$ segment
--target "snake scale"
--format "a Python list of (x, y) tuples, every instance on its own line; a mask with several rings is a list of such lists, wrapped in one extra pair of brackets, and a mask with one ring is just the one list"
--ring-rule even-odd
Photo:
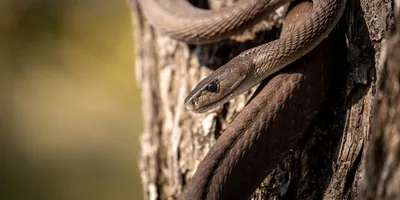
[[(272, 80), (264, 81), (261, 88), (227, 128), (210, 150), (200, 164), (189, 185), (183, 194), (182, 199), (198, 200), (203, 199), (248, 199), (266, 176), (281, 160), (306, 129), (318, 110), (327, 87), (327, 66), (332, 62), (332, 48), (327, 47), (323, 48), (324, 43), (319, 46), (320, 51), (315, 51), (305, 57), (315, 56), (311, 63), (303, 62), (295, 62), (308, 67), (295, 68), (286, 66), (301, 58), (312, 50), (326, 38), (338, 22), (345, 8), (346, 0), (313, 0), (313, 2), (304, 2), (294, 8), (286, 18), (280, 39), (259, 46), (243, 52), (216, 70), (198, 84), (188, 96), (185, 101), (186, 106), (195, 112), (204, 112), (223, 104), (274, 74)], [(225, 7), (219, 10), (204, 10), (195, 7), (185, 0), (138, 0), (141, 9), (149, 22), (159, 30), (175, 39), (190, 43), (198, 44), (215, 42), (241, 32), (256, 23), (266, 14), (291, 1), (289, 0), (242, 0), (231, 6)], [(317, 57), (328, 57), (323, 61)], [(309, 67), (315, 64), (319, 67)]]

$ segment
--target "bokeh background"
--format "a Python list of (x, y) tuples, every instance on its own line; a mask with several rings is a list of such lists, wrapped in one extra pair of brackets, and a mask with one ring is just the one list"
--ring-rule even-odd
[(34, 199), (53, 200), (107, 200), (142, 199), (142, 192), (137, 164), (139, 152), (139, 138), (142, 122), (139, 89), (135, 82), (131, 14), (126, 0), (0, 0), (0, 200)]

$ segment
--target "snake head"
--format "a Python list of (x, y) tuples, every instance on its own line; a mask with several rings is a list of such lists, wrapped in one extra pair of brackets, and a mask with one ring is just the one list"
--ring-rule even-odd
[(212, 73), (207, 77), (200, 81), (198, 85), (193, 89), (185, 100), (185, 105), (191, 110), (198, 113), (202, 113), (210, 110), (227, 102), (238, 95), (249, 89), (252, 85), (247, 84), (249, 79), (249, 72), (252, 67), (252, 63), (241, 59), (234, 59), (229, 62)]

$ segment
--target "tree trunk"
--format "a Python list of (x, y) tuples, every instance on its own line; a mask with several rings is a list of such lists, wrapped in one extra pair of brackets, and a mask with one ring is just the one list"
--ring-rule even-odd
[[(395, 26), (385, 45), (383, 50), (382, 61), (383, 61), (377, 89), (377, 101), (374, 114), (375, 112), (373, 123), (371, 127), (371, 139), (368, 150), (365, 173), (365, 181), (363, 185), (363, 192), (366, 198), (364, 199), (388, 199), (400, 199), (400, 124), (400, 69), (400, 16), (398, 12), (396, 14)], [(396, 0), (396, 11), (400, 11), (400, 1)]]
[[(226, 62), (238, 53), (276, 38), (279, 34), (280, 21), (286, 10), (281, 9), (245, 33), (235, 38), (208, 45), (189, 45), (179, 42), (159, 33), (144, 18), (135, 0), (130, 0), (133, 11), (135, 41), (137, 80), (142, 88), (144, 131), (141, 139), (142, 151), (140, 163), (145, 199), (177, 199), (185, 188), (200, 162), (219, 136), (236, 115), (243, 108), (255, 89), (231, 101), (214, 112), (203, 114), (195, 114), (185, 109), (183, 102), (185, 97), (194, 86), (214, 69)], [(254, 199), (356, 199), (359, 194), (365, 159), (365, 151), (369, 137), (373, 104), (376, 91), (376, 70), (379, 65), (380, 49), (389, 28), (393, 21), (393, 0), (348, 0), (346, 10), (337, 28), (347, 39), (347, 58), (343, 64), (334, 68), (332, 87), (321, 110), (301, 140), (285, 159), (267, 178), (259, 189), (253, 194)], [(192, 1), (196, 6), (214, 9), (234, 3), (234, 0), (210, 0), (210, 5), (204, 0)]]

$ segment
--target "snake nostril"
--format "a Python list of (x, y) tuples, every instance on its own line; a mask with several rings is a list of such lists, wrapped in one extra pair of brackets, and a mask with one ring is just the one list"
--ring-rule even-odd
[(190, 99), (189, 97), (185, 99), (184, 103), (186, 107), (192, 110), (194, 109), (196, 105), (195, 101), (191, 98)]

